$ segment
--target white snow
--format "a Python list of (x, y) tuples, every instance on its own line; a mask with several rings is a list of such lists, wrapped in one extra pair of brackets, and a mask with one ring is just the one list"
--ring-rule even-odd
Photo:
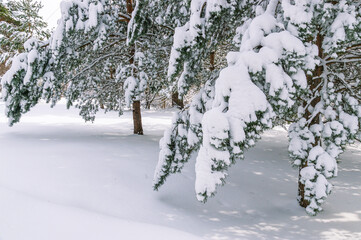
[(189, 23), (188, 23), (183, 26), (175, 28), (174, 37), (173, 35), (174, 40), (170, 55), (168, 71), (168, 76), (170, 76), (176, 72), (176, 68), (177, 60), (180, 56), (178, 49), (180, 49), (186, 45), (188, 45), (190, 40), (189, 31)]
[(308, 11), (306, 10), (312, 9), (316, 3), (320, 1), (318, 0), (314, 1), (310, 0), (302, 1), (294, 1), (294, 5), (293, 3), (292, 5), (290, 0), (283, 0), (282, 2), (281, 0), (282, 8), (284, 11), (284, 16), (290, 18), (290, 22), (292, 23), (299, 24), (306, 23), (310, 22), (313, 16), (313, 12), (312, 11)]
[[(22, 69), (26, 70), (27, 68), (27, 60), (28, 54), (26, 53), (22, 53), (13, 58), (13, 59), (11, 68), (4, 74), (1, 80), (1, 82), (4, 86), (5, 83), (10, 83), (10, 82), (12, 78), (20, 68), (20, 70)], [(2, 90), (4, 91), (4, 87)], [(4, 93), (3, 94), (4, 96)]]
[(345, 40), (345, 32), (344, 27), (346, 26), (352, 28), (354, 24), (356, 24), (357, 21), (355, 17), (350, 14), (344, 12), (340, 12), (334, 21), (331, 26), (331, 32), (335, 33), (334, 34), (333, 38), (334, 41), (341, 40)]
[(319, 146), (316, 146), (310, 150), (309, 156), (308, 158), (309, 162), (311, 162), (315, 163), (315, 168), (323, 173), (326, 178), (331, 178), (329, 177), (337, 176), (337, 166), (336, 159), (328, 154), (323, 148)]
[(189, 28), (189, 32), (192, 42), (198, 36), (199, 36), (200, 27), (202, 26), (201, 12), (203, 7), (203, 4), (207, 1), (203, 0), (194, 0), (192, 1), (191, 2), (191, 14), (189, 22), (190, 27)]
[(195, 169), (196, 173), (195, 190), (197, 194), (197, 199), (204, 202), (205, 198), (202, 194), (206, 193), (209, 198), (216, 190), (216, 186), (222, 184), (222, 181), (227, 175), (225, 171), (213, 171), (212, 167), (216, 166), (215, 161), (222, 162), (227, 166), (231, 164), (230, 159), (230, 152), (226, 149), (221, 149), (225, 139), (229, 138), (229, 133), (230, 129), (229, 122), (225, 115), (217, 107), (205, 113), (202, 121), (203, 137), (203, 143), (200, 149), (197, 157)]
[(61, 102), (53, 109), (42, 103), (23, 117), (21, 123), (9, 128), (3, 114), (4, 102), (0, 103), (0, 240), (79, 240), (108, 239), (185, 240), (199, 239), (214, 240), (270, 239), (361, 239), (361, 184), (361, 145), (350, 146), (341, 157), (342, 161), (339, 165), (339, 176), (331, 181), (334, 186), (334, 192), (323, 206), (325, 211), (314, 217), (307, 216), (302, 208), (298, 207), (296, 200), (298, 170), (290, 168), (287, 147), (287, 132), (280, 128), (266, 132), (256, 146), (246, 153), (246, 161), (240, 161), (228, 171), (227, 185), (219, 189), (219, 193), (204, 205), (196, 200), (194, 190), (194, 164), (188, 163), (181, 174), (171, 176), (159, 192), (152, 191), (152, 177), (157, 161), (159, 140), (170, 123), (172, 111), (143, 111), (145, 136), (132, 135), (132, 117), (130, 112), (119, 118), (116, 113), (99, 114), (94, 124), (84, 123), (75, 109), (65, 110), (65, 103)]
[(124, 95), (126, 104), (129, 107), (132, 102), (133, 98), (135, 94), (134, 93), (136, 89), (138, 81), (132, 76), (129, 76), (124, 83), (124, 87), (125, 91)]
[(243, 37), (241, 45), (241, 50), (249, 50), (261, 44), (262, 39), (263, 39), (265, 34), (269, 34), (275, 27), (277, 23), (275, 18), (270, 14), (264, 13), (264, 14), (257, 16), (250, 24), (248, 30), (245, 31), (245, 37)]
[(353, 116), (348, 114), (344, 112), (341, 112), (340, 115), (340, 120), (346, 128), (348, 128), (351, 133), (352, 134), (356, 134), (359, 128), (358, 118), (357, 116)]
[(230, 66), (222, 70), (220, 73), (219, 79), (216, 82), (216, 89), (217, 89), (213, 106), (218, 107), (222, 110), (226, 107), (222, 105), (224, 101), (224, 96), (229, 96), (229, 110), (228, 115), (242, 120), (246, 122), (256, 121), (257, 119), (256, 114), (255, 116), (256, 111), (266, 111), (267, 107), (267, 102), (266, 97), (262, 91), (258, 87), (252, 83), (247, 70), (242, 64), (235, 66)]

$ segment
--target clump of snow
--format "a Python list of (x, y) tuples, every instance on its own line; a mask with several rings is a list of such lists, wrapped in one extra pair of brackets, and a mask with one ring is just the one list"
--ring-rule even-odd
[(132, 77), (128, 77), (124, 83), (124, 85), (125, 93), (124, 93), (126, 105), (129, 106), (131, 105), (133, 99), (134, 93), (136, 89), (137, 85), (137, 81), (134, 77), (130, 76)]
[(187, 45), (191, 41), (190, 38), (188, 31), (189, 31), (189, 23), (188, 23), (183, 26), (175, 28), (174, 36), (174, 40), (170, 55), (168, 71), (168, 76), (169, 76), (173, 75), (176, 71), (176, 67), (178, 57), (179, 59), (180, 54), (178, 50), (182, 48)]
[(262, 39), (263, 39), (265, 34), (269, 34), (276, 27), (277, 23), (276, 19), (270, 14), (265, 13), (263, 14), (258, 16), (253, 20), (252, 21), (245, 32), (241, 44), (241, 50), (249, 50), (261, 44)]
[(351, 133), (351, 134), (355, 134), (359, 130), (359, 126), (358, 117), (353, 115), (348, 114), (344, 112), (341, 112), (339, 118), (340, 116), (340, 120), (346, 128), (348, 128)]
[(332, 22), (331, 28), (330, 30), (334, 33), (333, 37), (333, 41), (336, 42), (340, 40), (342, 41), (345, 40), (345, 27), (353, 28), (353, 25), (357, 23), (357, 21), (354, 15), (344, 12), (340, 12), (337, 16), (333, 23)]
[(337, 176), (337, 166), (336, 159), (328, 154), (322, 147), (318, 146), (316, 146), (310, 150), (308, 158), (308, 163), (310, 164), (314, 164), (315, 169), (316, 169), (321, 172), (326, 178), (330, 178), (336, 176)]

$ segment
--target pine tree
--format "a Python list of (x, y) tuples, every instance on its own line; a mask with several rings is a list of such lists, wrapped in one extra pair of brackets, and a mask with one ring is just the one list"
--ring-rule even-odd
[[(188, 10), (189, 1), (161, 1), (163, 0), (147, 1), (146, 0), (137, 2), (133, 18), (129, 25), (128, 38), (130, 42), (133, 42), (140, 37), (144, 37), (144, 35), (154, 32), (155, 29), (158, 36), (157, 41), (161, 40), (162, 46), (170, 46), (175, 28), (181, 26), (187, 19), (189, 15)], [(165, 95), (171, 95), (172, 102), (172, 106), (176, 106), (180, 108), (184, 108), (182, 97), (178, 93), (173, 81), (162, 81), (162, 85), (166, 84), (168, 88), (164, 91)], [(163, 60), (168, 59), (169, 57), (169, 49), (167, 49), (167, 53)]]
[[(343, 74), (349, 69), (355, 69), (354, 63), (361, 61), (360, 48), (361, 41), (360, 4), (353, 1), (321, 1), (310, 5), (284, 3), (285, 16), (289, 18), (287, 23), (298, 30), (298, 37), (305, 44), (311, 45), (316, 50), (318, 62), (313, 70), (307, 73), (307, 79), (308, 91), (299, 108), (297, 121), (290, 126), (289, 132), (291, 157), (294, 161), (294, 165), (299, 166), (300, 171), (299, 182), (299, 202), (301, 206), (306, 207), (307, 213), (314, 214), (322, 210), (320, 206), (331, 191), (332, 185), (326, 180), (337, 175), (337, 159), (344, 149), (346, 144), (352, 143), (360, 133), (361, 123), (360, 91), (361, 87), (359, 78), (353, 76), (347, 77)], [(299, 11), (312, 13), (302, 19), (298, 19), (293, 16), (292, 11)]]
[(12, 61), (6, 62), (15, 55), (24, 51), (23, 45), (28, 39), (35, 37), (41, 40), (49, 37), (49, 33), (46, 29), (47, 25), (39, 14), (39, 10), (43, 7), (40, 2), (29, 0), (11, 0), (4, 3), (0, 3), (1, 14), (0, 19), (0, 46), (1, 52), (0, 59), (1, 63), (6, 63), (7, 66)]
[[(227, 56), (228, 67), (222, 70), (216, 81), (214, 99), (207, 100), (212, 103), (197, 121), (200, 127), (196, 142), (202, 142), (198, 148), (184, 148), (184, 138), (190, 132), (187, 124), (192, 118), (191, 114), (184, 114), (173, 121), (172, 130), (167, 132), (161, 143), (160, 160), (155, 174), (154, 185), (157, 190), (162, 185), (169, 174), (179, 171), (183, 166), (181, 159), (188, 159), (191, 151), (199, 150), (196, 166), (196, 186), (197, 198), (203, 202), (216, 193), (216, 187), (225, 183), (228, 167), (238, 159), (242, 159), (244, 151), (255, 144), (263, 131), (277, 124), (293, 122), (289, 128), (289, 149), (293, 164), (300, 169), (299, 180), (299, 203), (309, 214), (313, 215), (322, 210), (321, 205), (330, 193), (332, 186), (328, 179), (337, 176), (337, 160), (347, 144), (351, 143), (356, 139), (360, 139), (361, 119), (360, 93), (361, 89), (358, 64), (361, 60), (360, 50), (361, 38), (360, 4), (355, 1), (307, 1), (271, 0), (265, 5), (261, 4), (251, 9), (242, 9), (251, 3), (244, 1), (237, 10), (233, 9), (231, 4), (225, 1), (217, 9), (221, 9), (233, 16), (236, 11), (243, 12), (235, 39), (239, 46), (238, 52), (230, 52)], [(192, 46), (196, 46), (197, 38), (185, 41), (183, 37), (174, 43), (182, 43), (176, 49), (182, 48), (185, 42), (190, 42)], [(203, 18), (191, 15), (190, 19), (198, 19), (198, 23), (207, 25), (208, 21), (206, 13)], [(173, 62), (181, 61), (183, 56), (178, 54)], [(199, 6), (199, 1), (193, 0), (191, 5)], [(185, 26), (185, 32), (195, 30)], [(183, 86), (184, 78), (181, 77), (179, 85)], [(178, 121), (180, 126), (177, 131), (175, 127)], [(197, 52), (189, 58), (198, 57)], [(190, 69), (189, 77), (195, 73)], [(343, 73), (350, 70), (349, 76)], [(207, 37), (207, 31), (201, 33)], [(217, 33), (212, 33), (209, 38)]]
[[(36, 65), (38, 71), (29, 72), (15, 65), (4, 78), (5, 96), (9, 103), (14, 98), (25, 100), (32, 92), (16, 91), (9, 87), (17, 75), (22, 71), (33, 76), (34, 80), (28, 84), (39, 85), (43, 92), (40, 97), (45, 99), (53, 105), (64, 95), (67, 100), (68, 107), (73, 105), (80, 109), (80, 115), (86, 120), (93, 121), (99, 108), (103, 108), (107, 111), (115, 110), (122, 114), (122, 109), (126, 106), (133, 106), (134, 134), (143, 134), (141, 119), (141, 101), (147, 88), (156, 91), (163, 87), (159, 84), (164, 78), (166, 69), (163, 64), (159, 64), (167, 53), (167, 49), (161, 42), (161, 38), (154, 33), (155, 29), (150, 29), (148, 34), (143, 34), (141, 38), (131, 42), (126, 36), (132, 31), (129, 27), (133, 17), (133, 10), (139, 4), (129, 0), (118, 1), (104, 0), (85, 1), (81, 0), (72, 0), (61, 4), (62, 15), (57, 27), (48, 42), (39, 43), (41, 50), (37, 53), (44, 52), (39, 58), (44, 58), (40, 65)], [(8, 115), (12, 124), (18, 121), (21, 115), (30, 109), (15, 108), (8, 104)], [(39, 99), (32, 99), (31, 106), (35, 105)], [(21, 109), (14, 114), (11, 109)], [(45, 79), (43, 76), (50, 76)]]
[(182, 25), (175, 28), (173, 46), (171, 52), (168, 71), (168, 75), (172, 81), (177, 80), (177, 88), (180, 97), (184, 96), (189, 90), (193, 86), (201, 85), (205, 83), (207, 79), (212, 77), (201, 71), (204, 70), (203, 66), (214, 53), (218, 56), (222, 54), (217, 53), (221, 47), (228, 46), (228, 51), (232, 49), (232, 45), (229, 40), (235, 31), (234, 27), (242, 22), (242, 15), (237, 6), (240, 4), (240, 1), (226, 1), (222, 3), (215, 1), (206, 1), (201, 0), (197, 1), (190, 1), (190, 4), (181, 7), (188, 6), (188, 11), (183, 11), (189, 13), (189, 20)]
[[(47, 24), (42, 19), (39, 15), (39, 11), (42, 7), (40, 2), (29, 0), (23, 0), (19, 1), (11, 0), (4, 4), (0, 3), (1, 14), (0, 21), (0, 56), (1, 76), (9, 69), (9, 66), (12, 61), (12, 57), (25, 51), (30, 51), (32, 47), (28, 44), (24, 45), (27, 40), (35, 37), (41, 39), (47, 38), (49, 36), (49, 32), (46, 28)], [(22, 91), (34, 91), (34, 96), (31, 98), (37, 98), (39, 91), (37, 86), (29, 87), (29, 86), (22, 89)], [(22, 100), (16, 97), (13, 102), (19, 103), (12, 106), (15, 111), (20, 111), (19, 105)], [(20, 89), (18, 84), (16, 88), (15, 86), (10, 87), (11, 91), (21, 90)], [(31, 104), (26, 104), (23, 106), (26, 110), (30, 108)], [(19, 82), (18, 78), (21, 74), (15, 77), (15, 82)], [(25, 81), (29, 81), (29, 76), (27, 76)], [(23, 62), (17, 64), (18, 66), (23, 65)], [(22, 113), (18, 112), (15, 114), (18, 116)], [(30, 65), (29, 69), (33, 68)], [(23, 68), (24, 66), (19, 67)], [(19, 58), (23, 58), (23, 56)]]
[[(207, 6), (205, 1), (192, 1), (151, 1), (149, 8), (146, 4), (138, 9), (139, 19), (133, 24), (140, 29), (146, 29), (145, 25), (152, 22), (161, 27), (174, 29), (173, 44), (170, 57), (168, 73), (169, 80), (172, 87), (172, 101), (175, 102), (177, 97), (181, 98), (192, 88), (198, 88), (203, 85), (198, 94), (194, 97), (192, 102), (182, 110), (173, 118), (172, 129), (166, 132), (161, 142), (161, 152), (157, 169), (154, 181), (154, 188), (157, 189), (162, 185), (170, 173), (180, 172), (184, 164), (190, 159), (190, 153), (199, 149), (202, 138), (201, 123), (202, 117), (205, 112), (210, 109), (214, 93), (214, 86), (215, 78), (220, 74), (218, 70), (225, 66), (222, 56), (226, 52), (233, 47), (229, 38), (236, 31), (231, 26), (242, 21), (240, 17), (226, 17), (230, 11), (234, 11), (235, 15), (239, 13), (238, 8), (234, 8), (241, 2), (237, 1), (231, 3), (229, 8), (224, 8), (215, 2), (211, 3)], [(196, 18), (205, 17), (209, 20), (202, 25), (198, 22), (188, 20), (191, 14)], [(147, 17), (151, 21), (144, 21)], [(219, 25), (212, 24), (217, 21)], [(193, 42), (190, 40), (193, 34)]]

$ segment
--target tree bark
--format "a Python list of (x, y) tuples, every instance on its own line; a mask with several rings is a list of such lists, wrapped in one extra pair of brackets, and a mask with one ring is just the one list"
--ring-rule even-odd
[(305, 199), (305, 185), (300, 181), (301, 179), (301, 174), (300, 174), (302, 169), (306, 167), (307, 167), (307, 163), (305, 164), (300, 166), (299, 170), (298, 187), (298, 201), (300, 206), (306, 208), (310, 203), (309, 201)]
[[(307, 78), (308, 86), (310, 86), (310, 90), (313, 92), (313, 96), (316, 95), (319, 90), (317, 88), (323, 87), (320, 85), (322, 81), (321, 76), (324, 70), (322, 65), (318, 65), (312, 73), (312, 75), (308, 75)], [(305, 208), (311, 203), (305, 199), (305, 185), (301, 181), (301, 173), (300, 175), (302, 169), (308, 166), (307, 163), (307, 159), (301, 164), (299, 169), (298, 188), (298, 197), (299, 205)], [(320, 120), (319, 114), (313, 116), (309, 109), (305, 109), (304, 119), (309, 120), (312, 118), (308, 126), (309, 127), (315, 124), (318, 124)], [(323, 58), (323, 51), (322, 47), (323, 41), (323, 36), (318, 32), (316, 39), (316, 44), (318, 48), (318, 57)], [(321, 100), (320, 96), (313, 98), (310, 105), (313, 109)], [(315, 141), (312, 146), (319, 146), (320, 138), (315, 136)], [(304, 102), (304, 106), (305, 108), (308, 102)]]
[(210, 71), (214, 71), (215, 69), (215, 52), (214, 51), (210, 53), (210, 69), (209, 67)]
[(134, 130), (134, 134), (143, 135), (143, 131), (142, 124), (141, 113), (140, 102), (139, 100), (137, 101), (133, 101), (133, 120)]
[(105, 109), (105, 107), (102, 101), (99, 101), (99, 105), (100, 109)]
[(179, 107), (177, 108), (182, 109), (184, 108), (184, 104), (182, 99), (179, 99), (179, 95), (177, 91), (176, 91), (172, 93), (172, 107)]
[[(133, 100), (133, 118), (134, 134), (143, 135), (142, 121), (141, 116), (140, 100), (136, 99), (138, 100)], [(131, 16), (134, 9), (133, 8), (133, 0), (126, 0), (127, 15)], [(129, 60), (130, 65), (131, 64), (134, 64), (134, 60), (135, 48), (134, 46), (129, 46), (129, 50), (131, 57)]]
[(127, 0), (126, 3), (127, 13), (128, 15), (129, 13), (130, 17), (133, 11), (133, 0)]

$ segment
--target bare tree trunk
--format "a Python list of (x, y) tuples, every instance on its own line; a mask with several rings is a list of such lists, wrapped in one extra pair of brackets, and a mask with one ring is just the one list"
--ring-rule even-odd
[(172, 107), (179, 107), (177, 108), (182, 109), (184, 108), (184, 104), (182, 99), (179, 99), (179, 95), (177, 91), (176, 91), (172, 93)]
[[(172, 94), (172, 107), (179, 107), (177, 108), (182, 109), (184, 108), (184, 104), (183, 99), (179, 99), (179, 93), (176, 91), (175, 90)], [(215, 69), (215, 52), (211, 52), (209, 56), (210, 64), (209, 70), (212, 71), (216, 70)]]
[(210, 69), (209, 67), (210, 71), (214, 71), (215, 69), (215, 52), (214, 51), (210, 53)]
[[(323, 66), (318, 65), (312, 73), (312, 75), (308, 75), (307, 78), (308, 86), (310, 86), (310, 90), (316, 95), (319, 89), (321, 87), (320, 84), (322, 80), (320, 76), (322, 75), (323, 71)], [(305, 185), (300, 181), (301, 177), (300, 173), (303, 168), (307, 167), (307, 160), (299, 167), (298, 190), (298, 199), (300, 206), (305, 208), (311, 203), (305, 199)], [(305, 109), (304, 119), (309, 120), (312, 118), (311, 122), (309, 123), (309, 127), (315, 124), (319, 124), (320, 118), (319, 114), (313, 116), (311, 112), (307, 109)], [(323, 57), (323, 48), (322, 50), (323, 36), (318, 32), (316, 43), (319, 52), (318, 55), (322, 60)], [(313, 108), (322, 100), (319, 96), (313, 99), (310, 104)], [(313, 146), (317, 146), (320, 141), (320, 137), (315, 137), (315, 141)], [(305, 102), (304, 107), (306, 106), (307, 102)]]
[[(141, 116), (141, 110), (140, 105), (141, 105), (139, 100), (133, 100), (133, 118), (134, 134), (143, 135), (142, 121)], [(126, 0), (126, 3), (127, 13), (130, 17), (131, 16), (133, 11), (133, 0)], [(134, 46), (130, 46), (129, 49), (131, 57), (132, 56), (129, 61), (130, 64), (134, 64), (134, 58), (135, 50)]]
[[(134, 130), (134, 134), (143, 135), (142, 121), (141, 116), (141, 110), (140, 105), (141, 107), (140, 100), (138, 99), (133, 99), (133, 120)], [(130, 47), (130, 54), (133, 56), (134, 56), (135, 51), (134, 47)], [(134, 61), (133, 57), (130, 59), (130, 63), (133, 64), (134, 62)]]
[(100, 109), (105, 109), (105, 107), (102, 101), (99, 101), (99, 105)]
[(151, 106), (151, 102), (150, 101), (146, 101), (145, 105), (145, 109), (150, 110)]
[(143, 135), (142, 121), (141, 116), (140, 102), (139, 100), (137, 101), (133, 101), (133, 120), (134, 130), (134, 134)]
[(299, 170), (298, 187), (298, 199), (299, 205), (305, 208), (310, 204), (308, 200), (305, 199), (305, 185), (300, 181), (301, 179), (301, 174), (300, 174), (302, 169), (306, 167), (307, 167), (307, 163), (301, 166), (300, 166)]

